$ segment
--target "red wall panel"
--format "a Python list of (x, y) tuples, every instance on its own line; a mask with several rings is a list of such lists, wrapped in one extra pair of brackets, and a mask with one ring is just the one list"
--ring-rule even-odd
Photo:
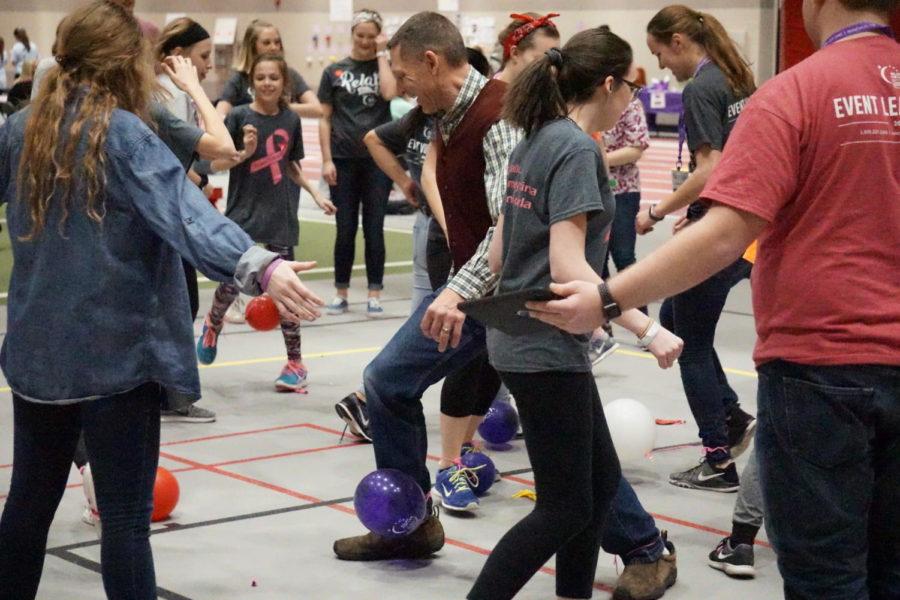
[[(781, 12), (780, 27), (779, 72), (791, 67), (812, 54), (815, 50), (805, 31), (802, 16), (802, 6), (803, 0), (783, 0)], [(895, 34), (900, 34), (900, 10), (893, 14), (892, 24)]]

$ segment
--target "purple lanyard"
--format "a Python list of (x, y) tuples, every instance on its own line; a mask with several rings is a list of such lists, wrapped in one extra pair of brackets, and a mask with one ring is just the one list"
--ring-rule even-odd
[(823, 48), (851, 36), (868, 32), (876, 32), (894, 38), (894, 33), (890, 26), (871, 22), (859, 22), (838, 31), (831, 35), (823, 44)]
[[(679, 130), (679, 139), (678, 156), (676, 166), (677, 171), (682, 169), (683, 146), (686, 140), (687, 136), (685, 121), (684, 109), (683, 107), (679, 117), (678, 132)], [(702, 68), (712, 61), (706, 56), (699, 62), (691, 78), (695, 78)]]

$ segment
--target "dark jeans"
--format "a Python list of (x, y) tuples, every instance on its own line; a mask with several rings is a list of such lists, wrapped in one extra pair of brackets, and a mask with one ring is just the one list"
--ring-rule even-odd
[(604, 280), (610, 276), (609, 265), (609, 259), (612, 258), (618, 273), (636, 262), (635, 248), (637, 236), (635, 226), (635, 221), (639, 209), (641, 196), (640, 192), (628, 192), (615, 195), (615, 211), (610, 233), (607, 256), (605, 261), (602, 276)]
[(334, 159), (337, 172), (337, 185), (330, 187), (332, 201), (337, 208), (336, 220), (337, 230), (334, 249), (335, 275), (335, 288), (348, 289), (355, 255), (355, 243), (359, 220), (360, 206), (362, 206), (362, 220), (365, 243), (365, 258), (369, 291), (383, 289), (384, 265), (385, 261), (384, 224), (385, 211), (392, 184), (391, 180), (380, 170), (371, 158), (357, 159)]
[(522, 424), (528, 456), (533, 469), (537, 499), (534, 510), (509, 530), (494, 548), (468, 596), (470, 600), (501, 600), (513, 598), (535, 573), (556, 554), (556, 595), (568, 598), (590, 598), (597, 565), (601, 534), (611, 501), (618, 487), (621, 472), (592, 373), (559, 372), (524, 373), (500, 372), (501, 378), (515, 398)]
[(678, 362), (683, 386), (690, 408), (699, 428), (699, 434), (705, 448), (716, 449), (708, 456), (712, 462), (719, 462), (729, 457), (727, 430), (726, 422), (729, 411), (738, 404), (738, 397), (729, 384), (714, 348), (715, 331), (731, 288), (743, 279), (749, 277), (752, 264), (741, 258), (731, 265), (694, 287), (665, 301), (660, 311), (660, 323), (684, 340), (684, 348)]
[(809, 366), (777, 361), (759, 367), (757, 452), (766, 513), (765, 524), (776, 554), (787, 600), (896, 600), (900, 595), (900, 367), (872, 366)]
[[(641, 196), (640, 192), (628, 192), (615, 195), (615, 210), (614, 217), (611, 227), (607, 253), (603, 266), (602, 278), (606, 280), (610, 277), (609, 262), (611, 256), (616, 268), (616, 272), (620, 272), (636, 262), (635, 250), (637, 233), (635, 227), (635, 221), (639, 210)], [(643, 313), (648, 314), (647, 306), (638, 307)]]
[[(429, 387), (449, 375), (462, 371), (486, 350), (485, 329), (473, 319), (466, 319), (460, 344), (456, 349), (450, 348), (443, 354), (438, 352), (437, 343), (422, 334), (419, 326), (426, 310), (442, 290), (438, 289), (426, 297), (365, 370), (364, 381), (377, 468), (393, 468), (403, 471), (417, 480), (426, 494), (431, 490), (430, 474), (426, 465), (427, 435), (421, 397)], [(617, 515), (609, 517), (602, 543), (605, 551), (620, 555), (625, 563), (656, 561), (662, 553), (662, 544), (653, 519), (643, 508), (626, 480), (622, 477), (611, 508)]]
[(159, 452), (160, 388), (155, 384), (146, 384), (123, 394), (64, 406), (33, 403), (14, 395), (14, 457), (11, 486), (0, 524), (0, 600), (31, 600), (36, 595), (44, 561), (48, 531), (65, 488), (79, 435), (83, 429), (103, 526), (101, 549), (102, 578), (107, 596), (115, 600), (148, 600), (156, 598), (155, 574), (149, 538), (152, 497)]

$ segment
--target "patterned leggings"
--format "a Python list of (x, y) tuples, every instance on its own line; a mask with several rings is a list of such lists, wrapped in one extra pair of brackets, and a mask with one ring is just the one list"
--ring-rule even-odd
[[(239, 294), (238, 288), (231, 284), (221, 283), (215, 291), (213, 303), (207, 318), (210, 326), (218, 332), (222, 330), (224, 316), (229, 307), (237, 298)], [(301, 338), (300, 325), (281, 319), (280, 324), (284, 339), (288, 360), (293, 361), (300, 361), (302, 357), (301, 348)], [(280, 255), (284, 260), (293, 261), (294, 257), (293, 247), (287, 246), (266, 245), (265, 248)]]

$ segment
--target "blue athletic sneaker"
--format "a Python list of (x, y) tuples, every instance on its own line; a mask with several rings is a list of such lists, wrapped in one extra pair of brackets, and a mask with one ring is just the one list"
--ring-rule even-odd
[(435, 497), (440, 498), (442, 506), (448, 510), (462, 512), (476, 510), (479, 506), (479, 500), (471, 488), (466, 474), (471, 470), (455, 465), (446, 469), (438, 471), (433, 491)]
[(298, 361), (288, 361), (282, 370), (280, 375), (275, 382), (275, 387), (278, 392), (295, 392), (304, 389), (307, 385), (307, 371), (304, 365)]
[(343, 314), (349, 311), (349, 304), (347, 299), (337, 296), (332, 301), (332, 302), (325, 307), (326, 314), (331, 315), (338, 315)]
[(377, 318), (383, 316), (384, 310), (380, 303), (380, 301), (378, 298), (370, 297), (367, 302), (367, 317), (372, 318)]
[(215, 361), (217, 353), (217, 343), (219, 332), (212, 327), (207, 319), (205, 319), (202, 329), (201, 335), (197, 342), (196, 349), (198, 360), (201, 364), (207, 365), (211, 364)]

